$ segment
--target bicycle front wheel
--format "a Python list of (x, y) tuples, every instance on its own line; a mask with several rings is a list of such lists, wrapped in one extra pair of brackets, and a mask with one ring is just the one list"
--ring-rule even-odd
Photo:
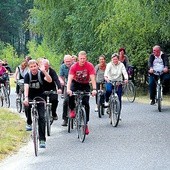
[(77, 125), (78, 137), (81, 142), (84, 142), (86, 134), (85, 135), (86, 123), (86, 112), (84, 107), (80, 108), (79, 107), (77, 115), (75, 116), (77, 116), (77, 120), (76, 121)]
[(7, 81), (6, 83), (6, 87), (8, 94), (9, 95), (10, 95), (11, 89), (10, 85), (10, 81)]
[(70, 118), (68, 118), (68, 132), (69, 134), (72, 128), (73, 130), (74, 119)]
[(1, 87), (0, 96), (0, 106), (3, 107), (4, 96), (2, 88)]
[(38, 120), (37, 117), (35, 115), (38, 115), (38, 113), (37, 110), (35, 110), (36, 113), (35, 113), (35, 115), (34, 115), (35, 117), (33, 117), (33, 128), (32, 128), (33, 143), (34, 143), (34, 152), (35, 152), (35, 156), (37, 156), (38, 155), (38, 139), (39, 139), (39, 133), (38, 133)]
[(16, 99), (16, 107), (18, 112), (20, 113), (22, 109), (22, 107), (21, 96), (18, 96), (20, 97)]
[(98, 112), (98, 117), (101, 118), (102, 112), (102, 110), (100, 102), (100, 94), (98, 92), (97, 96), (97, 100)]
[(163, 111), (162, 110), (162, 101), (161, 90), (161, 86), (158, 86), (158, 92), (157, 90), (158, 95), (157, 93), (158, 97), (157, 98), (158, 108), (159, 112)]
[(132, 81), (129, 81), (128, 84), (125, 85), (125, 93), (128, 101), (131, 102), (131, 103), (135, 101), (136, 95), (136, 90), (134, 85)]
[(5, 105), (8, 109), (10, 106), (10, 100), (9, 95), (6, 88), (4, 87), (3, 86), (4, 95), (4, 99)]
[(110, 112), (111, 122), (112, 126), (117, 127), (118, 123), (119, 123), (120, 115), (120, 103), (118, 97), (115, 97), (115, 98), (111, 100), (110, 105)]
[(46, 114), (46, 121), (47, 131), (47, 135), (50, 136), (51, 134), (51, 111), (49, 107), (47, 107)]

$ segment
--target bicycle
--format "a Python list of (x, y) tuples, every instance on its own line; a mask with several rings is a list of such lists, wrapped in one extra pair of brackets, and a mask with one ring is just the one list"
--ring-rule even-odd
[(118, 124), (120, 119), (120, 111), (121, 113), (120, 103), (117, 93), (117, 87), (121, 84), (123, 84), (123, 82), (119, 81), (110, 81), (111, 84), (112, 82), (113, 87), (112, 92), (109, 99), (109, 104), (110, 102), (109, 109), (109, 117), (110, 117), (112, 126), (117, 127)]
[(58, 94), (54, 91), (52, 90), (50, 91), (46, 91), (43, 93), (46, 97), (47, 95), (46, 110), (46, 120), (47, 134), (49, 137), (51, 134), (51, 126), (54, 120), (52, 114), (52, 103), (50, 103), (50, 95), (54, 94)]
[(122, 87), (123, 91), (123, 95), (124, 93), (126, 97), (129, 102), (132, 103), (135, 101), (136, 95), (136, 89), (134, 83), (133, 84), (132, 80), (128, 80), (128, 83), (127, 84), (123, 84), (123, 89)]
[(105, 109), (103, 104), (104, 102), (104, 93), (103, 88), (104, 82), (100, 82), (99, 85), (100, 87), (97, 93), (97, 99), (98, 113), (99, 118), (103, 117), (101, 116), (104, 115), (104, 109)]
[(24, 94), (24, 79), (19, 79), (21, 80), (17, 80), (16, 84), (19, 86), (19, 91), (18, 95), (16, 99), (16, 107), (18, 112), (20, 113), (24, 107), (23, 108)]
[[(84, 105), (82, 105), (82, 100), (84, 96), (90, 96), (90, 92), (78, 91), (74, 92), (73, 91), (73, 95), (75, 96), (75, 101), (76, 105), (75, 109), (76, 113), (76, 118), (75, 116), (74, 120), (70, 118), (67, 120), (71, 123), (68, 123), (68, 126), (73, 126), (74, 121), (75, 123), (78, 135), (79, 140), (82, 142), (84, 142), (86, 134), (85, 135), (86, 123), (86, 113)], [(71, 122), (72, 120), (72, 124)]]
[[(38, 156), (38, 143), (39, 139), (38, 124), (38, 120), (39, 118), (38, 113), (37, 104), (42, 103), (46, 104), (45, 100), (43, 98), (39, 97), (36, 97), (32, 100), (34, 101), (29, 101), (29, 103), (31, 106), (31, 113), (33, 121), (32, 122), (32, 135), (34, 146), (35, 157), (36, 156)], [(42, 101), (37, 101), (37, 99), (39, 99)]]
[(9, 95), (10, 95), (11, 89), (10, 85), (10, 81), (9, 74), (8, 73), (4, 73), (7, 75), (7, 79), (5, 83), (5, 86), (7, 90), (8, 94)]
[(0, 82), (0, 106), (3, 107), (5, 101), (5, 105), (8, 109), (10, 106), (10, 100), (9, 95), (7, 91), (3, 82)]
[(163, 97), (162, 92), (163, 88), (162, 85), (161, 76), (163, 73), (164, 72), (154, 71), (154, 74), (158, 76), (158, 80), (156, 82), (156, 101), (158, 104), (158, 111), (161, 112), (162, 110), (162, 103)]

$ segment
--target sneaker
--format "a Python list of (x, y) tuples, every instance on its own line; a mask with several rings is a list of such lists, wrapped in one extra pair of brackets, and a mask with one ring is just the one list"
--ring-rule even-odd
[(89, 133), (88, 125), (86, 125), (85, 134), (88, 135)]
[(32, 126), (27, 124), (26, 127), (26, 131), (31, 131), (32, 130)]
[(41, 140), (39, 143), (39, 148), (46, 148), (46, 144), (45, 141)]
[(96, 112), (98, 112), (98, 108), (96, 106), (95, 111)]
[(109, 105), (108, 101), (107, 103), (106, 101), (104, 105), (106, 106), (104, 107), (106, 107), (110, 106)]
[(64, 94), (62, 94), (61, 97), (61, 99), (64, 99)]
[(67, 126), (67, 121), (65, 119), (62, 124), (62, 126)]
[(154, 105), (155, 103), (155, 99), (152, 99), (151, 103), (150, 104), (150, 105)]
[(53, 115), (53, 120), (58, 120), (58, 115), (56, 113), (54, 117)]
[(70, 112), (70, 118), (75, 118), (75, 112), (76, 111), (72, 110)]

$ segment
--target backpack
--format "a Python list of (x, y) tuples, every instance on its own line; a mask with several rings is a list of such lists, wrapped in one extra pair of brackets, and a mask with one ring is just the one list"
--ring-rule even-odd
[[(38, 80), (42, 86), (43, 82), (41, 76), (41, 72), (42, 71), (38, 70)], [(30, 81), (32, 80), (32, 75), (30, 71), (28, 72)]]

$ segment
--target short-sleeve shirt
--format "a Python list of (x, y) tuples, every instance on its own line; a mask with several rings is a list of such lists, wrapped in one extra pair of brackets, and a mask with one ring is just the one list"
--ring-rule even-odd
[[(33, 98), (38, 96), (42, 96), (44, 91), (43, 86), (44, 85), (40, 83), (38, 79), (38, 74), (34, 75), (32, 73), (31, 77), (32, 75), (32, 80), (30, 80), (30, 78), (29, 73), (27, 73), (24, 78), (24, 84), (29, 84), (29, 92), (28, 96), (30, 99), (34, 99)], [(45, 80), (44, 79), (45, 75), (41, 72), (40, 73), (41, 79), (43, 82), (43, 84)]]
[(6, 71), (5, 67), (2, 66), (2, 69), (0, 71), (0, 76), (2, 76)]
[(96, 82), (99, 83), (104, 81), (104, 72), (106, 71), (99, 68), (99, 64), (95, 66), (96, 76)]
[(63, 63), (60, 68), (60, 76), (65, 78), (67, 83), (68, 78), (69, 68)]
[(95, 70), (93, 64), (89, 62), (84, 62), (86, 63), (82, 66), (80, 66), (78, 62), (76, 63), (75, 64), (71, 66), (69, 73), (69, 74), (73, 75), (73, 80), (75, 80), (75, 81), (80, 83), (85, 84), (89, 83), (90, 79), (90, 75), (95, 75)]

